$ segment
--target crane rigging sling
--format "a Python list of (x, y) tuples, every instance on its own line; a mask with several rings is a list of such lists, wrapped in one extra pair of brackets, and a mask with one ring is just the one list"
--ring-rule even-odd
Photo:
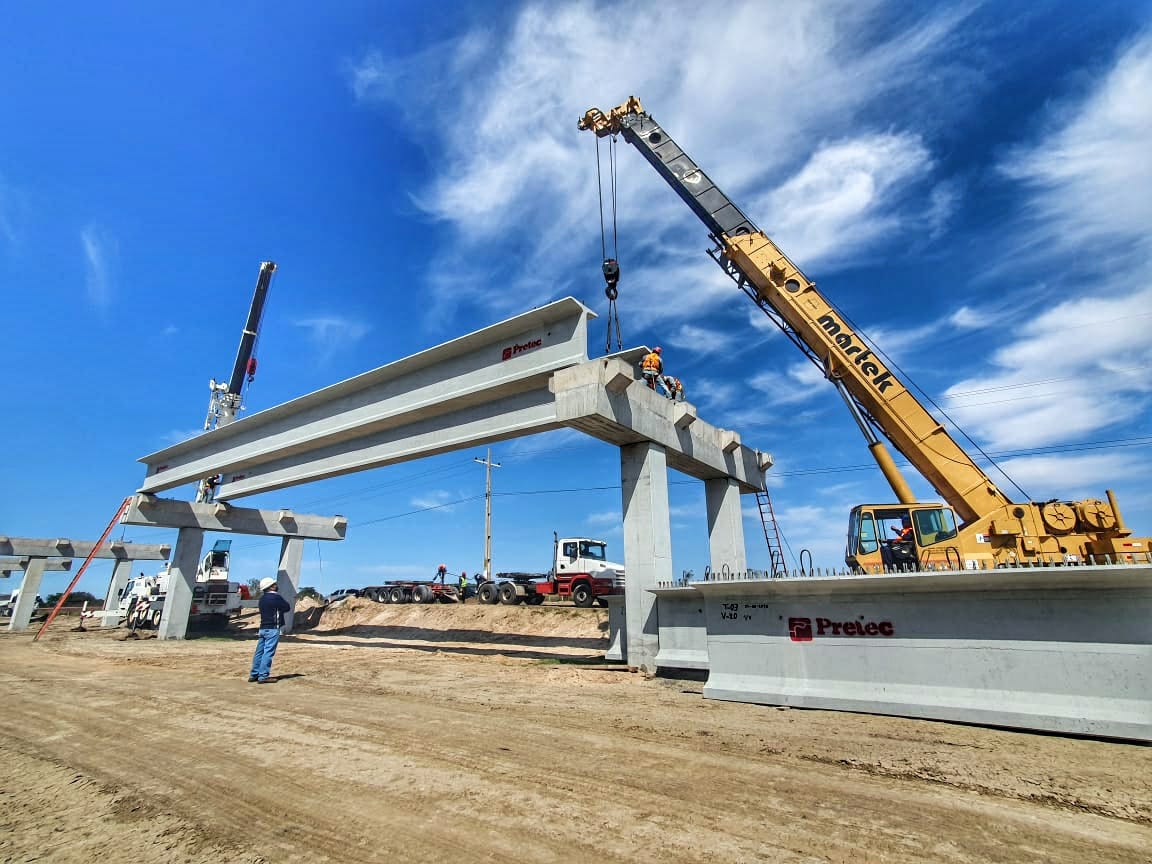
[(599, 143), (599, 136), (596, 140), (597, 181), (598, 189), (602, 252), (602, 272), (606, 283), (605, 294), (608, 300), (607, 327), (605, 353), (611, 353), (613, 329), (615, 332), (617, 350), (623, 350), (619, 317), (617, 305), (619, 272), (617, 242), (616, 193), (616, 162), (615, 153), (616, 135), (609, 137), (609, 152), (610, 198), (613, 254), (609, 257), (607, 251), (607, 239), (604, 215), (604, 202)]

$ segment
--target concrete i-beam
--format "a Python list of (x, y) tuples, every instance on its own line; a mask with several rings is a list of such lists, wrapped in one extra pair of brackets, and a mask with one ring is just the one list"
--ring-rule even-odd
[(220, 501), (566, 426), (621, 447), (625, 502), (625, 555), (630, 617), (628, 663), (648, 669), (655, 655), (648, 590), (671, 579), (666, 467), (670, 467), (709, 483), (709, 529), (714, 569), (743, 567), (744, 555), (738, 495), (763, 490), (763, 474), (772, 458), (742, 444), (739, 434), (700, 421), (694, 405), (669, 401), (639, 381), (637, 362), (645, 351), (639, 348), (590, 362), (587, 357), (587, 322), (595, 314), (569, 297), (236, 422), (141, 459), (148, 467), (142, 491), (149, 493), (221, 474)]
[[(335, 541), (345, 539), (348, 525), (346, 517), (299, 514), (287, 509), (269, 510), (237, 507), (224, 502), (196, 503), (136, 494), (122, 520), (124, 524), (151, 527), (180, 529), (169, 573), (168, 586), (158, 634), (159, 639), (183, 639), (186, 634), (205, 531), (278, 537), (282, 539), (277, 575), (278, 588), (290, 603), (294, 601), (298, 587), (304, 539)], [(123, 588), (114, 575), (105, 606), (107, 610)], [(292, 621), (289, 615), (285, 622), (285, 632), (291, 632)]]
[[(0, 578), (6, 578), (17, 572), (23, 572), (27, 570), (32, 559), (28, 557), (21, 558), (0, 558)], [(46, 559), (43, 571), (70, 571), (72, 564), (72, 559)]]

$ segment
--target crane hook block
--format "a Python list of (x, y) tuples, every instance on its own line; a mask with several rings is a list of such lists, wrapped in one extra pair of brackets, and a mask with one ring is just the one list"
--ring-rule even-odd
[(609, 288), (615, 288), (619, 280), (620, 272), (618, 262), (614, 259), (605, 259), (602, 266), (602, 270), (606, 283)]

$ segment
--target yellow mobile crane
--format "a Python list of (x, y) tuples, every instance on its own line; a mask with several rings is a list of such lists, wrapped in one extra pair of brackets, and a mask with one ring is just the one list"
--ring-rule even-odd
[[(838, 390), (868, 442), (868, 447), (899, 502), (895, 504), (863, 504), (851, 510), (845, 563), (858, 572), (885, 569), (983, 569), (987, 567), (1148, 561), (1151, 539), (1131, 537), (1111, 489), (1106, 499), (1013, 503), (911, 393), (797, 266), (710, 180), (633, 98), (607, 112), (592, 107), (577, 124), (601, 137), (621, 135), (639, 151), (703, 222), (716, 246), (708, 253), (776, 325), (815, 363)], [(877, 433), (882, 433), (934, 487), (947, 504), (918, 502)], [(900, 541), (886, 533), (911, 524)], [(614, 261), (605, 263), (605, 273), (617, 273)]]

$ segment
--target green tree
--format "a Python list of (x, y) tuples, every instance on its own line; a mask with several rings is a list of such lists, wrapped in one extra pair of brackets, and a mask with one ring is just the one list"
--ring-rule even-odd
[(323, 599), (317, 590), (313, 587), (309, 586), (305, 586), (297, 591), (296, 598), (299, 599), (310, 598), (318, 600), (322, 600)]
[(250, 596), (254, 598), (259, 596), (262, 593), (260, 589), (260, 580), (257, 578), (252, 578), (247, 581), (247, 586), (249, 590)]

